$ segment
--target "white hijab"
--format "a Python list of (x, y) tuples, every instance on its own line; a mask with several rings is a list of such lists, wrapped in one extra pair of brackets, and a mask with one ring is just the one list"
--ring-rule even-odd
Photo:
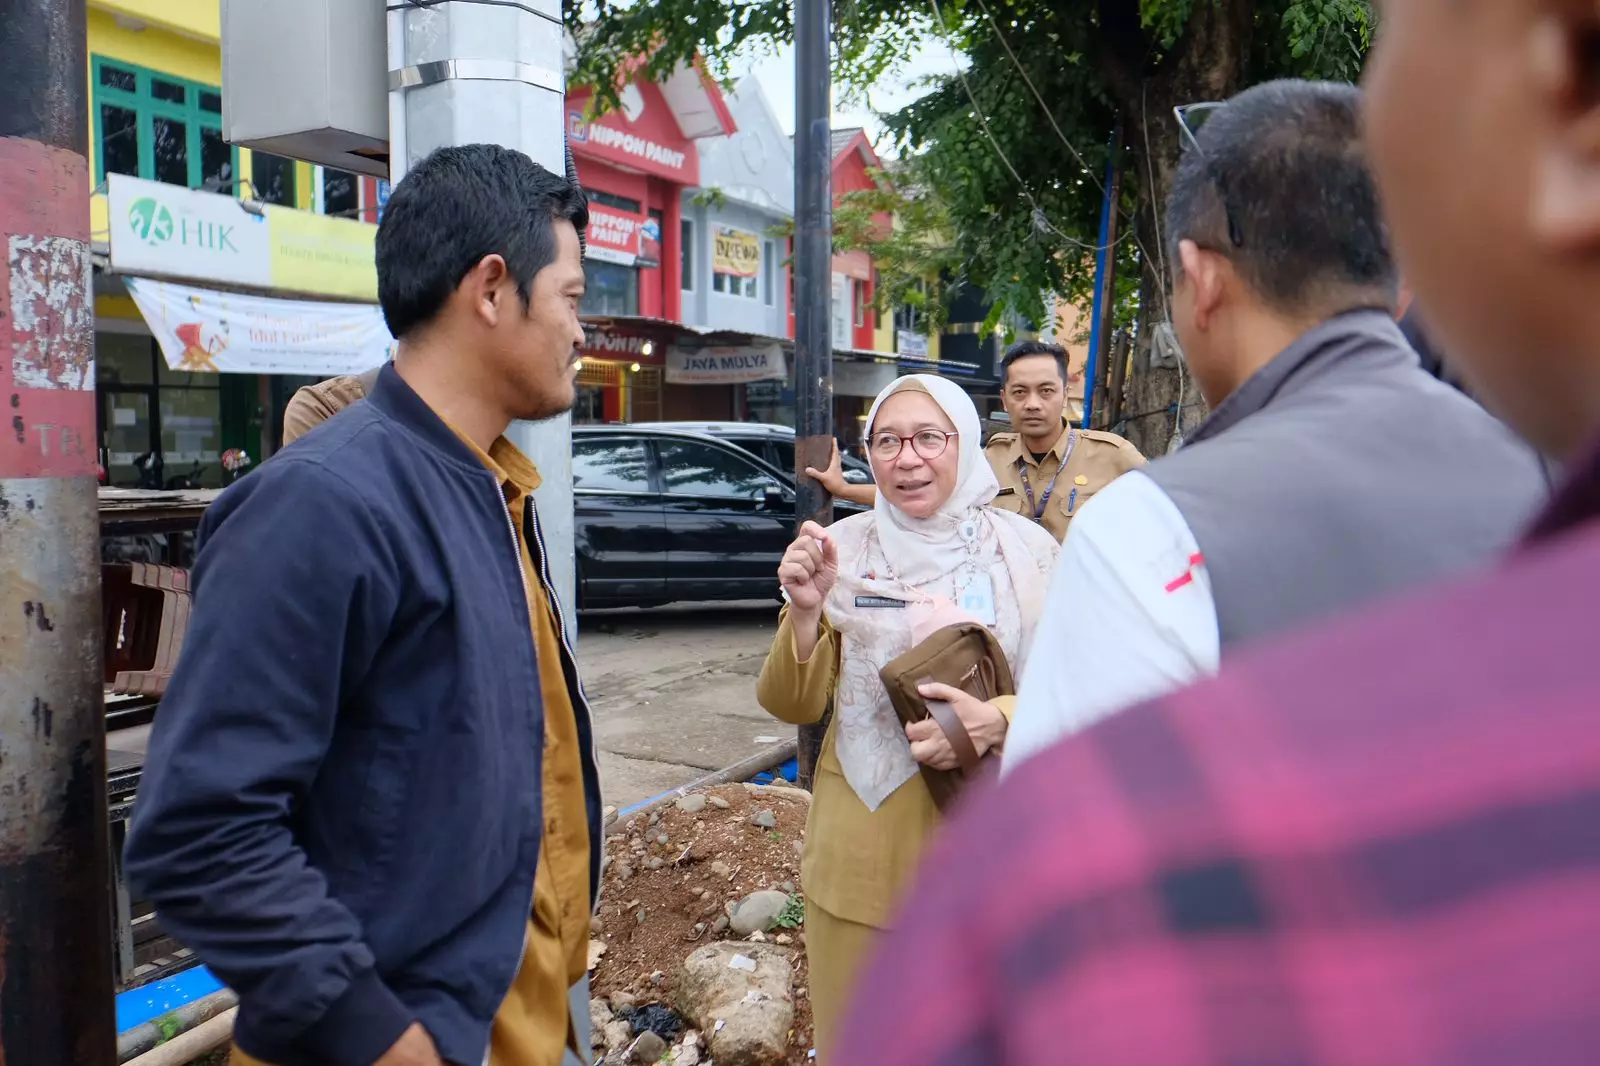
[[(839, 552), (840, 577), (824, 608), (842, 641), (840, 677), (834, 700), (836, 754), (849, 784), (869, 810), (876, 810), (890, 794), (918, 774), (918, 766), (878, 673), (881, 668), (940, 626), (971, 619), (954, 606), (967, 583), (987, 578), (993, 590), (995, 624), (990, 627), (1005, 650), (1014, 675), (1019, 679), (1059, 547), (1049, 533), (1022, 517), (989, 507), (1000, 486), (982, 451), (980, 418), (970, 398), (954, 382), (928, 375), (912, 375), (898, 379), (878, 396), (867, 419), (869, 433), (886, 398), (906, 389), (925, 392), (948, 416), (958, 435), (950, 444), (959, 449), (956, 484), (950, 498), (930, 517), (917, 519), (894, 507), (880, 490), (874, 512), (844, 519), (829, 530)], [(884, 601), (908, 603), (907, 608), (884, 608)]]

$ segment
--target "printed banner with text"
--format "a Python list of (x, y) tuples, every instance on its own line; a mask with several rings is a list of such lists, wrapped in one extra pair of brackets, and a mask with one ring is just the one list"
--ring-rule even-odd
[(674, 347), (667, 352), (666, 379), (668, 383), (716, 385), (745, 383), (768, 380), (787, 380), (787, 368), (782, 345), (774, 344), (764, 347), (711, 347), (692, 349)]
[(714, 233), (714, 272), (741, 278), (753, 278), (759, 276), (761, 263), (761, 242), (757, 234), (728, 227), (717, 226)]
[(219, 292), (150, 279), (127, 277), (127, 288), (161, 347), (169, 368), (182, 371), (302, 375), (323, 377), (364, 372), (389, 360), (394, 344), (378, 306), (291, 300)]

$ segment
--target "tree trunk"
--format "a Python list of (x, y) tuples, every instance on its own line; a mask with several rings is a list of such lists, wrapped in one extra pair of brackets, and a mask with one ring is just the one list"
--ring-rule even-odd
[(1098, 60), (1119, 107), (1128, 136), (1127, 166), (1138, 194), (1136, 232), (1142, 274), (1133, 359), (1124, 398), (1126, 436), (1149, 457), (1167, 454), (1176, 434), (1185, 434), (1204, 418), (1206, 409), (1186, 368), (1156, 365), (1153, 340), (1157, 327), (1171, 319), (1168, 303), (1171, 268), (1167, 253), (1164, 208), (1183, 144), (1172, 109), (1185, 104), (1228, 99), (1242, 87), (1251, 43), (1253, 7), (1251, 0), (1202, 0), (1194, 5), (1183, 35), (1170, 51), (1162, 54), (1146, 39), (1138, 15), (1138, 5), (1130, 0), (1100, 0), (1103, 52)]

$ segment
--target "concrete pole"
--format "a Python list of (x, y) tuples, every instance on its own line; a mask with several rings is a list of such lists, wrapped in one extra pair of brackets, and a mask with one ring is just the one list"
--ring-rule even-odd
[(0, 1064), (17, 1066), (116, 1062), (101, 642), (93, 335), (86, 144), (87, 43), (84, 0), (0, 0), (0, 544)]
[[(440, 146), (493, 142), (521, 151), (553, 173), (566, 173), (563, 37), (560, 0), (518, 0), (494, 5), (457, 0), (424, 7), (391, 5), (387, 18), (390, 122), (391, 182), (398, 183), (409, 168)], [(555, 586), (569, 634), (576, 634), (575, 568), (570, 415), (540, 423), (514, 423), (506, 436), (538, 465), (542, 480), (536, 502)], [(571, 1008), (582, 1048), (589, 1045), (588, 979), (572, 989)], [(563, 1066), (585, 1066), (569, 1049)]]
[[(563, 38), (559, 0), (526, 0), (494, 5), (459, 0), (425, 7), (391, 5), (388, 14), (388, 46), (391, 182), (398, 183), (410, 167), (441, 146), (493, 142), (521, 151), (552, 172), (565, 173)], [(537, 464), (543, 481), (535, 498), (557, 592), (570, 634), (576, 632), (574, 529), (571, 461), (571, 415), (539, 423), (514, 423), (506, 436)]]
[[(832, 521), (832, 500), (818, 484), (803, 475), (806, 468), (826, 469), (834, 436), (831, 360), (831, 180), (832, 154), (831, 137), (830, 0), (795, 0), (796, 98), (795, 170), (796, 208), (795, 268), (797, 435), (795, 478), (798, 492), (797, 525), (811, 519), (827, 526)], [(808, 789), (828, 721), (798, 728), (799, 782)]]

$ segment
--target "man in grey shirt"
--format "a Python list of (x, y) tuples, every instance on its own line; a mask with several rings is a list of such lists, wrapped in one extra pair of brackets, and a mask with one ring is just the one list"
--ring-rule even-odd
[(1393, 319), (1398, 283), (1361, 139), (1360, 92), (1352, 86), (1278, 81), (1257, 87), (1207, 111), (1180, 163), (1166, 211), (1173, 325), (1192, 375), (1213, 412), (1179, 451), (1114, 481), (1083, 508), (1065, 544), (1005, 751), (1010, 765), (1105, 715), (1213, 672), (1242, 644), (1349, 606), (1479, 565), (1512, 542), (1547, 491), (1536, 453), (1469, 398), (1426, 373)]

